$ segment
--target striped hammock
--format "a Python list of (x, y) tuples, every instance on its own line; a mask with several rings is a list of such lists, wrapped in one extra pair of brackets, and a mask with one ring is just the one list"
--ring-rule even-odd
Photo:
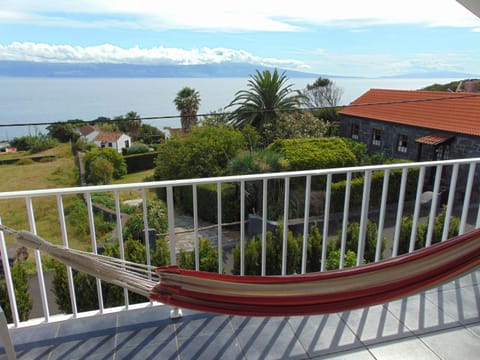
[(228, 275), (181, 269), (177, 266), (166, 266), (158, 268), (76, 250), (52, 244), (38, 236), (26, 231), (14, 231), (0, 224), (0, 231), (4, 230), (14, 235), (20, 244), (43, 251), (67, 265), (96, 277), (157, 301), (177, 307), (216, 313), (251, 316), (283, 316), (321, 314), (355, 309), (382, 303), (407, 296), (412, 294), (443, 283), (469, 271), (480, 265), (480, 228), (468, 233), (411, 253), (373, 263), (352, 268), (316, 273), (282, 276), (242, 276)]

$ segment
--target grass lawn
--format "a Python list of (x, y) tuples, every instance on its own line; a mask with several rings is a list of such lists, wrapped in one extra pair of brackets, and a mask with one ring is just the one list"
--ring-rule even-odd
[[(77, 170), (69, 144), (62, 144), (54, 148), (35, 155), (56, 155), (56, 160), (48, 162), (36, 162), (25, 165), (10, 164), (6, 165), (0, 165), (0, 192), (60, 188), (78, 186), (77, 179)], [(62, 241), (58, 216), (57, 200), (55, 196), (32, 199), (34, 211), (37, 233), (52, 242), (60, 244)], [(2, 223), (15, 229), (29, 229), (25, 199), (0, 200), (0, 215)], [(127, 175), (113, 183), (117, 184), (144, 182), (145, 178), (153, 175), (154, 169)], [(69, 233), (69, 245), (73, 247), (84, 248), (90, 244), (90, 238)], [(142, 198), (141, 190), (120, 191), (120, 201)], [(73, 195), (63, 196), (64, 209), (79, 198)], [(7, 236), (7, 241), (12, 242), (9, 236)], [(113, 197), (113, 193), (108, 193), (109, 196)], [(29, 153), (23, 153), (27, 158)]]
[[(44, 162), (35, 162), (31, 164), (23, 165), (0, 165), (0, 192), (55, 188), (76, 186), (76, 168), (69, 144), (61, 144), (55, 148), (36, 155), (56, 155), (57, 157), (54, 161)], [(33, 202), (36, 224), (38, 233), (46, 236), (53, 237), (54, 241), (58, 242), (60, 238), (60, 233), (59, 226), (54, 226), (55, 222), (58, 223), (57, 206), (55, 197), (45, 197), (40, 199), (33, 198)], [(0, 200), (0, 215), (4, 224), (16, 229), (29, 229), (26, 211), (26, 205), (24, 199), (10, 199), (8, 200)], [(69, 198), (65, 198), (63, 202), (68, 202)]]

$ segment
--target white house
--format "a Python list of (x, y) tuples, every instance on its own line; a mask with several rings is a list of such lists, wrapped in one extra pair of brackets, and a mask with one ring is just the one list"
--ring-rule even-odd
[(85, 125), (77, 129), (80, 134), (80, 137), (86, 142), (93, 142), (96, 136), (99, 134), (99, 130), (95, 127), (91, 125)]
[(85, 125), (78, 129), (80, 136), (85, 142), (94, 143), (99, 147), (103, 148), (107, 147), (112, 148), (121, 153), (124, 148), (127, 149), (131, 146), (132, 141), (130, 136), (123, 133), (117, 132), (104, 132), (99, 130), (95, 127), (91, 125)]
[(93, 141), (98, 147), (105, 148), (105, 147), (112, 148), (116, 150), (121, 153), (124, 148), (127, 149), (131, 146), (131, 137), (123, 133), (115, 132), (101, 132), (97, 134)]

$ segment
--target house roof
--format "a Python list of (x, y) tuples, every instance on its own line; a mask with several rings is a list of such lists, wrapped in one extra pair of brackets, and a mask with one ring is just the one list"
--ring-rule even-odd
[(480, 136), (480, 94), (463, 92), (458, 93), (433, 91), (416, 91), (371, 89), (355, 100), (349, 105), (340, 111), (340, 114), (372, 119), (406, 125), (422, 127), (437, 130)]
[(95, 141), (106, 142), (114, 142), (118, 140), (123, 134), (118, 132), (101, 132), (95, 137)]
[(455, 137), (443, 134), (434, 133), (429, 135), (421, 137), (415, 140), (418, 143), (430, 145), (434, 145), (434, 146), (447, 142), (453, 138)]
[(97, 130), (94, 126), (90, 125), (85, 125), (78, 128), (78, 130), (82, 136), (86, 136), (95, 131), (97, 131)]

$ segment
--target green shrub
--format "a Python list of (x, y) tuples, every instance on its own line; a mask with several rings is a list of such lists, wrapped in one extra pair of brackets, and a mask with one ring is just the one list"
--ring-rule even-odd
[[(328, 270), (332, 270), (339, 269), (340, 263), (340, 249), (339, 249), (328, 252), (328, 256), (326, 262), (326, 269)], [(356, 266), (357, 260), (356, 252), (349, 250), (348, 249), (344, 255), (344, 257), (343, 268), (347, 268)]]
[(290, 170), (295, 171), (314, 169), (325, 169), (352, 166), (356, 164), (356, 160), (355, 156), (347, 147), (342, 139), (338, 138), (307, 138), (305, 139), (288, 139), (278, 140), (269, 146), (269, 149), (283, 154), (288, 161), (290, 166)]
[(149, 146), (145, 144), (141, 143), (134, 143), (128, 148), (127, 153), (127, 155), (140, 154), (144, 153), (148, 153), (150, 150)]
[[(16, 261), (11, 270), (12, 279), (14, 284), (14, 289), (17, 306), (18, 314), (21, 321), (25, 321), (29, 319), (30, 312), (33, 306), (33, 302), (30, 296), (26, 269), (24, 261)], [(4, 312), (8, 322), (12, 322), (13, 321), (10, 303), (8, 298), (8, 294), (5, 281), (2, 277), (0, 281), (0, 305)]]
[(245, 139), (241, 132), (230, 127), (219, 125), (217, 126), (205, 126), (193, 128), (186, 137), (176, 137), (163, 144), (158, 147), (158, 155), (154, 175), (156, 180), (165, 180), (208, 177), (226, 175), (228, 161), (236, 155), (239, 151), (245, 147)]
[[(376, 247), (378, 235), (377, 224), (369, 220), (368, 219), (367, 224), (365, 243), (363, 260), (367, 262), (374, 262), (375, 260)], [(346, 250), (352, 251), (356, 254), (358, 250), (358, 245), (360, 229), (360, 225), (357, 221), (349, 225), (347, 229)], [(387, 238), (383, 237), (381, 245), (382, 247), (380, 257), (380, 259), (383, 258), (383, 254), (386, 247), (386, 239)], [(336, 248), (340, 248), (341, 242), (341, 236), (339, 235), (337, 239), (337, 243)]]
[[(214, 248), (212, 244), (209, 240), (204, 238), (199, 238), (199, 271), (218, 272), (219, 265), (218, 264), (218, 249)], [(195, 269), (195, 252), (193, 251), (188, 252), (182, 249), (181, 248), (179, 256), (179, 266), (186, 269)]]
[[(111, 165), (113, 169), (112, 175), (113, 179), (118, 179), (126, 175), (127, 171), (126, 164), (124, 159), (122, 155), (115, 150), (110, 148), (97, 148), (90, 151), (86, 154), (84, 158), (86, 174), (88, 180), (90, 176), (90, 171), (95, 168), (95, 165), (92, 169), (91, 164), (94, 163), (97, 159), (101, 159), (108, 161)], [(99, 179), (104, 179), (101, 175)], [(97, 179), (96, 175), (92, 178)], [(101, 162), (105, 164), (105, 161)]]
[[(402, 218), (401, 230), (399, 240), (398, 254), (402, 254), (407, 253), (409, 249), (411, 233), (413, 224), (413, 220), (412, 216), (406, 216)], [(432, 235), (431, 244), (434, 244), (440, 242), (442, 237), (445, 223), (446, 210), (444, 207), (441, 212), (436, 217), (434, 223), (434, 227)], [(420, 249), (425, 247), (429, 221), (427, 217), (427, 222), (418, 224), (417, 226), (416, 237), (414, 248), (414, 250)], [(447, 237), (450, 238), (458, 235), (460, 220), (458, 217), (452, 216), (450, 219), (448, 235)]]
[(131, 155), (127, 155), (124, 157), (126, 164), (128, 174), (152, 169), (155, 168), (155, 160), (158, 155), (158, 152), (146, 152), (148, 153), (135, 154)]
[[(217, 184), (203, 184), (197, 186), (197, 199), (199, 208), (198, 210), (199, 218), (209, 222), (216, 223), (217, 221)], [(221, 222), (229, 222), (238, 221), (240, 217), (240, 203), (239, 201), (240, 195), (236, 184), (230, 183), (225, 183), (221, 185), (222, 203), (222, 217)], [(180, 188), (177, 188), (176, 196), (177, 204), (181, 204), (182, 209), (187, 213), (193, 214), (193, 193), (191, 187), (184, 187)]]
[[(98, 309), (98, 299), (96, 281), (94, 277), (81, 272), (73, 271), (73, 275), (76, 293), (76, 297), (77, 307), (79, 311), (85, 311)], [(71, 313), (72, 311), (66, 271), (66, 266), (54, 259), (53, 292), (55, 296), (55, 300), (60, 310), (67, 313)], [(102, 282), (102, 294), (105, 306), (110, 307), (124, 305), (124, 291), (118, 286)], [(145, 263), (146, 254), (146, 250), (144, 245), (137, 241), (131, 240), (124, 243), (125, 256), (126, 260), (138, 263)], [(167, 242), (163, 239), (158, 239), (156, 250), (151, 250), (152, 265), (161, 266), (169, 264), (169, 255)], [(105, 246), (105, 255), (119, 258), (119, 248), (118, 244), (110, 244)], [(139, 295), (133, 293), (129, 293), (129, 303), (145, 302), (149, 300)]]
[(23, 158), (16, 161), (16, 165), (21, 165), (19, 166), (26, 165), (30, 165), (34, 163), (34, 161), (30, 158)]
[[(272, 275), (280, 275), (282, 268), (283, 228), (279, 225), (273, 232), (268, 230), (266, 241), (266, 273)], [(262, 241), (261, 236), (257, 236), (245, 243), (244, 256), (245, 275), (261, 275), (261, 263)], [(307, 261), (306, 272), (316, 272), (321, 270), (322, 236), (317, 227), (313, 225), (308, 236), (307, 247)], [(287, 266), (286, 270), (287, 274), (301, 273), (301, 268), (303, 240), (303, 235), (293, 236), (292, 232), (288, 230), (287, 237)], [(232, 274), (240, 275), (240, 247), (236, 246), (233, 250), (233, 263)]]
[[(166, 204), (162, 201), (158, 200), (151, 200), (147, 202), (148, 227), (155, 230), (157, 234), (165, 233), (168, 229)], [(138, 207), (130, 216), (124, 228), (124, 239), (133, 239), (138, 240), (142, 239), (144, 232), (143, 211), (143, 207)]]
[[(371, 180), (369, 208), (380, 208), (383, 189), (384, 171), (377, 171), (372, 173)], [(336, 182), (332, 183), (331, 192), (331, 212), (339, 212), (343, 211), (345, 194), (346, 180)], [(361, 176), (355, 177), (351, 180), (350, 205), (350, 210), (357, 210), (361, 208), (363, 195), (364, 177), (362, 173)], [(390, 172), (387, 200), (388, 203), (396, 203), (398, 200), (401, 182), (402, 170), (394, 170)], [(415, 199), (418, 180), (418, 168), (410, 168), (408, 173), (405, 197), (405, 201)]]

